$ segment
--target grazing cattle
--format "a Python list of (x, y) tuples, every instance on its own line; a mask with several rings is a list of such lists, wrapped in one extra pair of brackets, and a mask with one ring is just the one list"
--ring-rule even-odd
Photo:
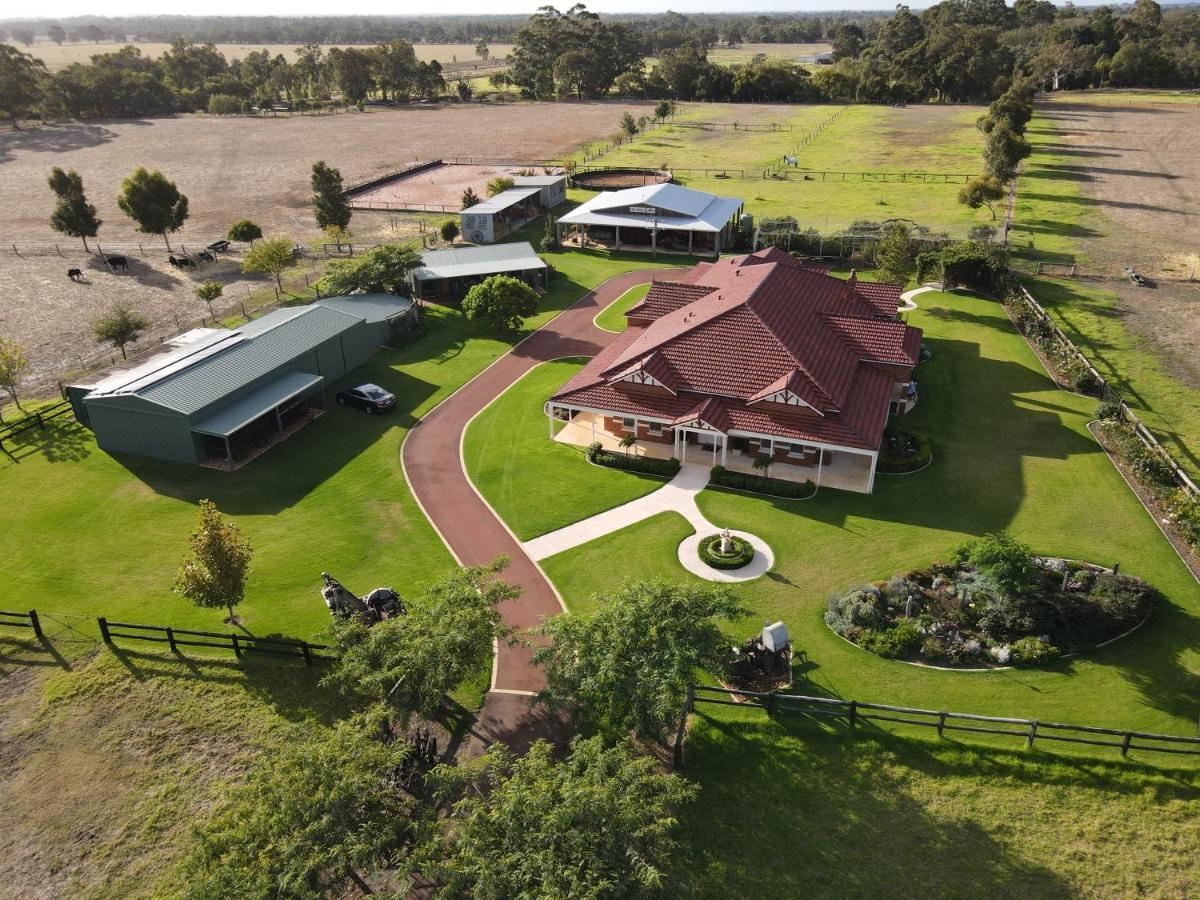
[(211, 262), (215, 261), (215, 256), (211, 253), (206, 250), (200, 252), (197, 254), (198, 258), (202, 261)]
[(120, 256), (110, 256), (105, 258), (107, 265), (111, 268), (115, 269), (128, 270), (128, 263), (126, 257), (122, 255)]
[(82, 270), (78, 268), (73, 268), (68, 270), (68, 277), (74, 281), (81, 281), (83, 278)]

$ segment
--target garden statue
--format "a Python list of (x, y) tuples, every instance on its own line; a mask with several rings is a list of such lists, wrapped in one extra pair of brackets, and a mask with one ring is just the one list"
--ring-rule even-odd
[(733, 551), (732, 538), (731, 533), (727, 527), (720, 532), (721, 539), (720, 548), (720, 554), (726, 556), (731, 555)]

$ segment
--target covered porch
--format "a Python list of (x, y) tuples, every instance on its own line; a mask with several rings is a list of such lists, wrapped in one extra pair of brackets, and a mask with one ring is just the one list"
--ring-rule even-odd
[(739, 451), (729, 453), (726, 466), (729, 470), (747, 474), (760, 475), (766, 474), (771, 478), (796, 482), (812, 481), (820, 487), (832, 488), (860, 493), (871, 493), (873, 488), (874, 459), (872, 455), (844, 450), (827, 450), (820, 454), (814, 453), (809, 460), (776, 460), (766, 472), (753, 467), (757, 454)]
[(721, 234), (716, 232), (681, 229), (647, 227), (587, 225), (558, 224), (560, 242), (565, 246), (598, 249), (705, 256), (718, 256), (722, 245)]
[(322, 376), (299, 372), (292, 372), (281, 376), (192, 426), (193, 439), (197, 444), (201, 465), (226, 471), (234, 471), (289, 437), (324, 412), (324, 380)]
[(648, 438), (648, 423), (642, 422), (636, 424), (628, 431), (622, 425), (618, 431), (612, 429), (613, 421), (606, 422), (605, 416), (598, 413), (583, 411), (573, 413), (565, 408), (554, 406), (550, 421), (550, 437), (557, 442), (585, 448), (594, 442), (599, 442), (605, 451), (658, 459), (669, 459), (676, 455), (669, 436), (665, 443), (657, 440), (640, 439), (633, 445), (627, 448), (620, 445), (621, 439), (627, 434), (641, 433), (643, 438)]

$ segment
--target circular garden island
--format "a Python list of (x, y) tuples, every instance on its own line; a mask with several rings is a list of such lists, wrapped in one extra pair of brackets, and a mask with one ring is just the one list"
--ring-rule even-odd
[(927, 467), (932, 461), (932, 449), (928, 438), (919, 432), (910, 429), (888, 426), (885, 430), (880, 449), (877, 471), (886, 474), (906, 474), (919, 471)]
[(1092, 650), (1127, 633), (1146, 621), (1160, 593), (1145, 581), (1092, 564), (1037, 555), (1003, 532), (967, 542), (957, 550), (952, 563), (939, 563), (831, 596), (824, 619), (833, 631), (852, 643), (883, 657), (939, 667), (982, 668), (1048, 663), (1062, 655)]
[(702, 562), (712, 568), (720, 570), (734, 570), (743, 568), (753, 560), (756, 551), (748, 540), (732, 535), (717, 534), (701, 539), (697, 551)]

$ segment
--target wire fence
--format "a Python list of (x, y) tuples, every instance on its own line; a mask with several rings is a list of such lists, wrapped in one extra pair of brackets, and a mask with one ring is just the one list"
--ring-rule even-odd
[[(939, 739), (949, 732), (1015, 737), (1022, 740), (1027, 748), (1033, 748), (1038, 741), (1093, 746), (1117, 749), (1123, 758), (1133, 751), (1200, 756), (1200, 738), (1125, 729), (1042, 721), (1035, 719), (933, 710), (835, 698), (735, 690), (721, 687), (690, 686), (681, 715), (682, 720), (700, 705), (732, 706), (740, 708), (765, 711), (770, 718), (787, 715), (822, 719), (850, 727), (879, 722), (935, 729)], [(674, 768), (683, 768), (685, 727), (677, 732), (674, 749)]]

